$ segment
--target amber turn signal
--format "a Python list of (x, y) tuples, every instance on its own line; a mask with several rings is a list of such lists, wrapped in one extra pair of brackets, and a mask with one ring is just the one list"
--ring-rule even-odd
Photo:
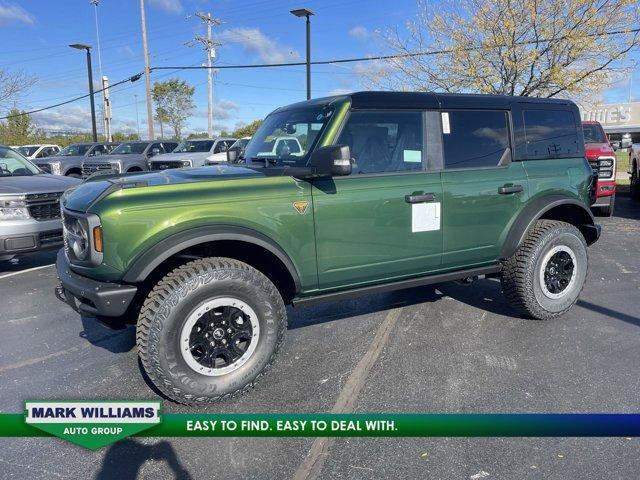
[(98, 252), (102, 253), (103, 251), (103, 232), (102, 227), (98, 226), (96, 226), (93, 230), (94, 245), (94, 249)]

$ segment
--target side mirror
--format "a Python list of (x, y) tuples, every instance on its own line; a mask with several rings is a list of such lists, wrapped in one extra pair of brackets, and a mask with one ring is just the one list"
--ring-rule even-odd
[(151, 151), (151, 156), (155, 156), (160, 154), (160, 149), (158, 148), (153, 148)]
[(93, 152), (93, 155), (96, 156), (102, 155), (102, 151), (98, 150), (97, 150)]
[(348, 145), (328, 145), (330, 146), (321, 147), (317, 149), (312, 153), (309, 164), (315, 176), (346, 176), (350, 175), (352, 170), (350, 149)]
[(238, 163), (241, 155), (241, 150), (243, 150), (239, 147), (233, 147), (226, 150), (227, 162), (230, 163)]

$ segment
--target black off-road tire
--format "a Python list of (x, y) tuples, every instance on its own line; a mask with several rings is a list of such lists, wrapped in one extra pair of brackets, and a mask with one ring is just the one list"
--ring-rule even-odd
[[(189, 405), (208, 404), (241, 395), (253, 387), (272, 365), (284, 340), (287, 323), (286, 311), (281, 295), (271, 281), (263, 274), (245, 263), (220, 256), (192, 261), (175, 269), (164, 277), (152, 290), (145, 301), (138, 318), (136, 338), (138, 353), (145, 371), (152, 382), (163, 394), (176, 402)], [(214, 377), (201, 374), (188, 365), (180, 350), (180, 333), (188, 318), (196, 309), (212, 299), (229, 296), (239, 299), (255, 311), (260, 327), (256, 348), (247, 361), (235, 371)]]
[[(538, 220), (523, 243), (512, 257), (504, 261), (501, 276), (502, 290), (510, 304), (520, 313), (535, 319), (546, 320), (557, 318), (571, 308), (578, 299), (586, 279), (588, 263), (586, 242), (580, 231), (574, 226), (565, 222), (549, 220)], [(556, 247), (562, 247), (570, 249), (576, 256), (575, 275), (575, 281), (568, 287), (562, 297), (556, 299), (548, 298), (543, 291), (540, 277), (541, 271), (547, 265), (542, 265), (546, 254)]]

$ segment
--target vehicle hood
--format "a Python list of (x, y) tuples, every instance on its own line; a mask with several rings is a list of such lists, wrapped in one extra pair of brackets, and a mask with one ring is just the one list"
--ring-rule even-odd
[[(59, 162), (63, 165), (69, 163), (79, 163), (85, 160), (88, 157), (82, 156), (65, 156), (55, 155), (39, 159), (33, 160), (37, 165), (42, 164), (48, 164), (52, 162)], [(91, 157), (92, 159), (95, 157)]]
[(0, 177), (0, 194), (20, 194), (39, 193), (60, 192), (79, 184), (81, 180), (73, 178), (47, 174), (41, 174), (30, 176)]
[(63, 205), (68, 209), (83, 212), (87, 211), (93, 203), (101, 197), (124, 188), (140, 188), (200, 182), (222, 181), (253, 176), (259, 178), (264, 177), (264, 173), (248, 168), (239, 166), (220, 165), (195, 168), (169, 169), (168, 170), (125, 175), (103, 176), (88, 180), (73, 191), (62, 197)]
[(194, 160), (201, 160), (203, 161), (212, 154), (209, 152), (181, 152), (179, 153), (168, 153), (152, 159), (152, 163), (154, 161), (162, 162), (163, 161), (171, 161)]
[(615, 153), (612, 147), (607, 143), (585, 143), (585, 154), (587, 157), (610, 156), (615, 156)]
[(114, 163), (118, 161), (125, 163), (139, 160), (144, 158), (144, 154), (128, 154), (124, 155), (104, 155), (96, 157), (91, 157), (90, 159), (84, 160), (84, 164), (105, 163)]

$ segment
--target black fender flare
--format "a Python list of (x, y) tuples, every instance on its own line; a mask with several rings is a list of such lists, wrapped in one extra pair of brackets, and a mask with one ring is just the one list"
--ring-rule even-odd
[(139, 283), (145, 280), (151, 272), (166, 260), (177, 253), (189, 247), (208, 242), (223, 240), (235, 240), (257, 245), (267, 250), (279, 259), (284, 265), (293, 279), (296, 291), (300, 291), (300, 277), (298, 271), (290, 257), (277, 243), (267, 236), (250, 228), (228, 225), (214, 225), (187, 229), (172, 235), (160, 241), (136, 258), (122, 279), (128, 283)]
[(581, 210), (582, 218), (576, 220), (573, 224), (580, 228), (583, 234), (588, 233), (585, 237), (588, 244), (594, 243), (597, 239), (600, 232), (599, 227), (595, 225), (594, 217), (590, 209), (582, 202), (576, 199), (560, 195), (546, 195), (532, 200), (528, 205), (523, 208), (510, 228), (502, 247), (500, 254), (500, 259), (504, 260), (512, 256), (524, 241), (528, 233), (533, 226), (544, 214), (552, 209), (562, 205), (568, 205), (577, 207)]

